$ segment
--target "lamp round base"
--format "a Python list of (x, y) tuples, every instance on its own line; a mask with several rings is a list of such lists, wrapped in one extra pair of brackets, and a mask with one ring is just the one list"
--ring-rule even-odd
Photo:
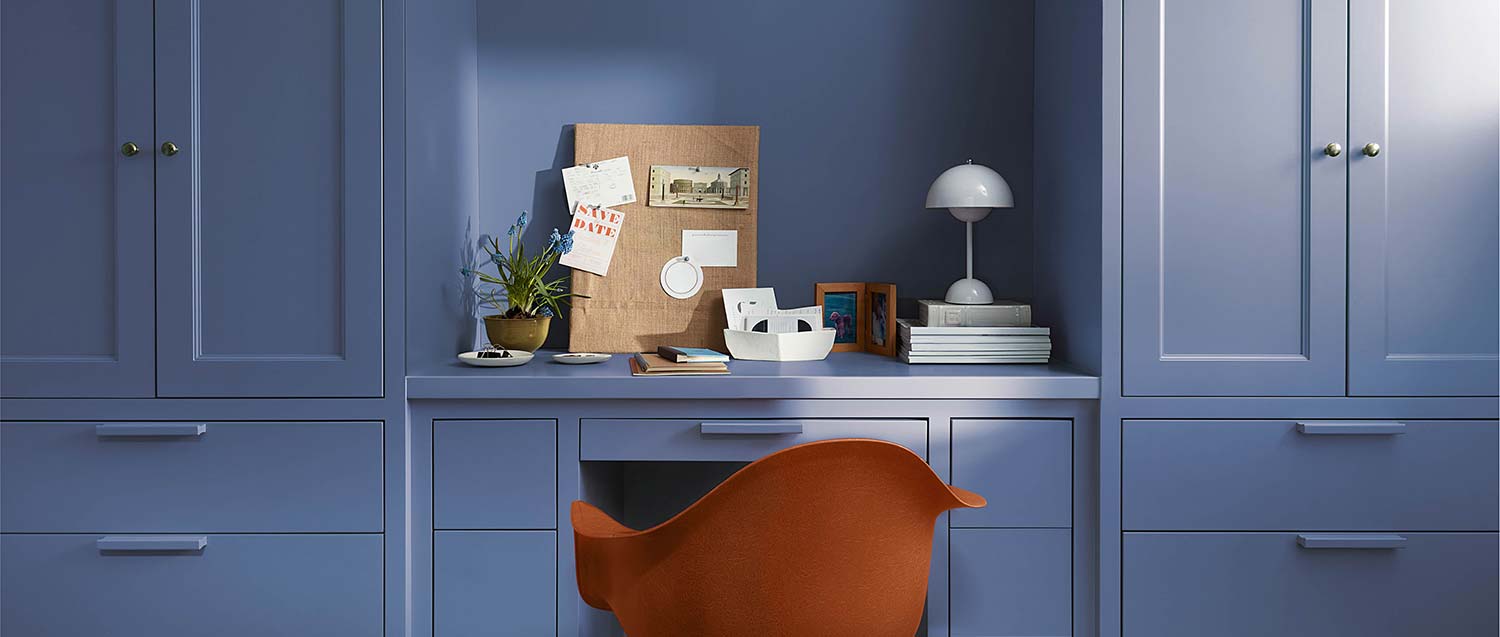
[(949, 288), (945, 297), (945, 302), (956, 304), (989, 304), (993, 302), (994, 298), (990, 288), (982, 281), (972, 278), (965, 278), (955, 281)]

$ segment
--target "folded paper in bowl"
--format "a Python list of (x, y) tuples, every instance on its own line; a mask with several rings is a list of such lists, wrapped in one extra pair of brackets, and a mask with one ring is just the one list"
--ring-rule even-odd
[(748, 360), (781, 361), (807, 361), (824, 359), (831, 352), (836, 331), (821, 326), (821, 307), (815, 306), (782, 310), (778, 307), (773, 288), (723, 289), (726, 319), (729, 328), (724, 330), (726, 345), (734, 358)]

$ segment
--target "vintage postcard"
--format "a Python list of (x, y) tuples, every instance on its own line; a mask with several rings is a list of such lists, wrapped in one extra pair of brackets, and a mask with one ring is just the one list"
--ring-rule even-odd
[(748, 209), (752, 190), (750, 169), (746, 167), (716, 167), (662, 166), (652, 165), (647, 203), (653, 207)]

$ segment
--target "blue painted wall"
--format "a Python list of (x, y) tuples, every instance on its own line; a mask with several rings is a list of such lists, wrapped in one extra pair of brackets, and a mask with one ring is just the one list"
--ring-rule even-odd
[[(571, 123), (726, 124), (761, 126), (759, 284), (777, 287), (783, 305), (811, 303), (815, 281), (890, 281), (898, 284), (906, 314), (914, 314), (914, 298), (940, 296), (963, 269), (963, 226), (946, 214), (922, 209), (927, 186), (942, 170), (969, 158), (997, 169), (1013, 186), (1018, 206), (976, 225), (976, 271), (1002, 297), (1029, 299), (1032, 294), (1032, 3), (1025, 1), (970, 0), (935, 2), (896, 0), (818, 2), (718, 0), (563, 3), (479, 1), (477, 6), (479, 205), (484, 231), (500, 232), (522, 208), (535, 212), (539, 230), (565, 226), (566, 208), (559, 169), (573, 164)], [(458, 258), (444, 253), (456, 241), (436, 236), (418, 240), (431, 215), (452, 215), (451, 192), (420, 194), (414, 183), (408, 223), (413, 232), (413, 273)], [(445, 295), (413, 276), (413, 334), (451, 315), (418, 306), (444, 301)], [(413, 154), (434, 156), (437, 165), (408, 168), (440, 174), (447, 161), (465, 169), (452, 147), (421, 150), (428, 141), (412, 139)], [(412, 68), (413, 110), (423, 98), (418, 83), (441, 81)], [(448, 136), (454, 121), (424, 123)], [(549, 342), (566, 344), (566, 320)], [(449, 340), (422, 335), (430, 347), (447, 346)], [(463, 117), (463, 113), (433, 109), (431, 117)], [(435, 224), (462, 231), (449, 217)], [(455, 34), (450, 46), (461, 46), (466, 34)], [(414, 359), (430, 355), (412, 344)], [(432, 69), (441, 76), (461, 70)]]
[(1036, 7), (1034, 167), (1035, 235), (1034, 321), (1053, 328), (1054, 357), (1067, 361), (1088, 372), (1098, 374), (1102, 368), (1101, 351), (1102, 290), (1101, 237), (1102, 225), (1100, 217), (1102, 155), (1094, 151), (1102, 132), (1101, 81), (1101, 14), (1096, 6), (1075, 2), (1039, 2)]
[(464, 246), (474, 244), (466, 238), (478, 232), (478, 96), (474, 0), (429, 0), (410, 13), (407, 23), (407, 183), (407, 348), (409, 369), (418, 369), (436, 362), (450, 362), (454, 353), (468, 349), (472, 339), (472, 322), (467, 320), (464, 305), (467, 295), (458, 272), (463, 263)]

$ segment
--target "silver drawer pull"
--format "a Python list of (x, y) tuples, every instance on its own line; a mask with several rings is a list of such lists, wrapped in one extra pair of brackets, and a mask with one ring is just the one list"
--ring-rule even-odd
[(107, 536), (97, 539), (96, 544), (98, 551), (123, 552), (190, 552), (203, 550), (207, 543), (207, 536)]
[(1298, 545), (1307, 549), (1397, 549), (1404, 548), (1407, 540), (1404, 536), (1391, 534), (1298, 534), (1297, 539)]
[(96, 424), (96, 436), (101, 438), (110, 437), (194, 437), (203, 435), (206, 431), (206, 424), (198, 423), (120, 423), (116, 424)]
[(700, 435), (772, 435), (799, 434), (803, 433), (803, 423), (794, 421), (783, 421), (779, 422), (722, 422), (712, 423), (706, 422), (700, 424)]
[(1297, 422), (1297, 432), (1308, 435), (1396, 435), (1405, 434), (1407, 424), (1399, 422)]

